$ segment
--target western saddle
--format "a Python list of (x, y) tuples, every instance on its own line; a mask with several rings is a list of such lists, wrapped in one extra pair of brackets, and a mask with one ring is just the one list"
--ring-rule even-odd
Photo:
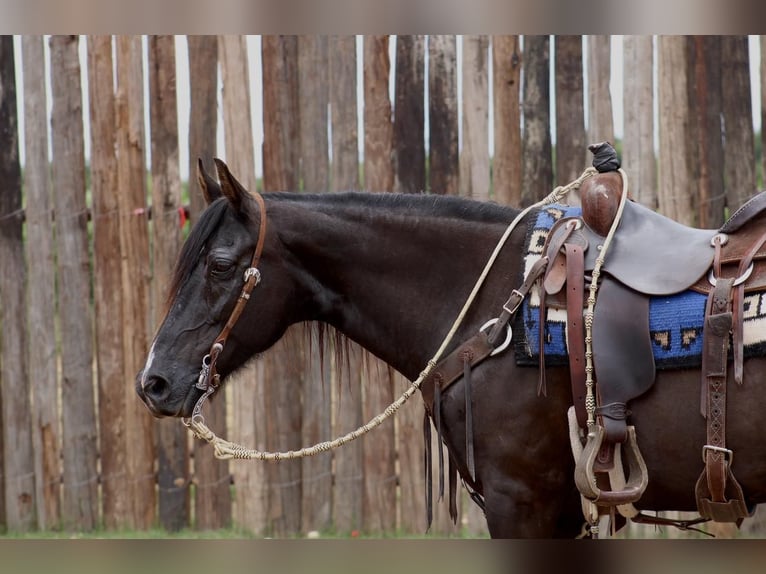
[[(436, 365), (421, 387), (426, 411), (424, 426), (426, 445), (430, 445), (430, 418), (441, 440), (440, 402), (442, 393), (457, 380), (464, 380), (466, 407), (466, 450), (469, 473), (474, 476), (471, 412), (471, 368), (506, 347), (511, 335), (510, 323), (525, 297), (537, 286), (540, 297), (540, 393), (545, 395), (544, 327), (549, 306), (567, 310), (567, 346), (573, 401), (569, 414), (570, 440), (576, 464), (575, 481), (581, 494), (583, 511), (593, 534), (597, 534), (599, 517), (616, 511), (635, 522), (672, 525), (687, 529), (701, 521), (737, 522), (753, 514), (731, 469), (732, 451), (726, 447), (726, 390), (729, 353), (733, 356), (733, 372), (736, 383), (743, 384), (744, 343), (743, 326), (745, 293), (766, 290), (766, 190), (750, 199), (718, 229), (695, 229), (681, 224), (622, 196), (626, 182), (614, 149), (606, 142), (588, 147), (594, 154), (595, 175), (585, 174), (566, 188), (579, 185), (582, 216), (561, 218), (549, 231), (541, 257), (528, 271), (521, 286), (513, 290), (501, 313)], [(649, 297), (677, 294), (691, 289), (706, 296), (703, 330), (700, 413), (706, 419), (707, 439), (701, 451), (705, 466), (694, 488), (700, 519), (680, 521), (642, 515), (633, 507), (648, 485), (647, 469), (637, 445), (635, 428), (627, 423), (629, 402), (648, 391), (654, 382), (656, 371), (649, 327)], [(450, 514), (455, 518), (456, 471), (450, 458)], [(427, 494), (429, 521), (431, 504), (430, 468), (428, 464)], [(443, 462), (440, 448), (439, 493), (443, 495)], [(483, 507), (481, 496), (468, 492)]]
[[(743, 306), (746, 292), (766, 289), (766, 191), (750, 199), (718, 230), (695, 229), (685, 226), (622, 197), (623, 181), (622, 171), (608, 171), (587, 179), (580, 188), (582, 217), (560, 219), (550, 231), (544, 254), (550, 263), (543, 276), (541, 294), (541, 330), (547, 305), (567, 308), (567, 341), (574, 402), (570, 423), (576, 463), (575, 481), (583, 497), (583, 509), (595, 513), (616, 507), (625, 516), (638, 514), (631, 504), (639, 499), (647, 485), (646, 467), (637, 447), (634, 428), (627, 424), (629, 401), (645, 393), (655, 381), (655, 365), (649, 331), (649, 297), (671, 295), (690, 289), (707, 295), (703, 329), (701, 412), (707, 424), (707, 443), (701, 448), (705, 467), (694, 488), (699, 512), (703, 519), (739, 523), (750, 514), (742, 489), (731, 471), (732, 451), (725, 446), (726, 388), (729, 352), (732, 345), (734, 380), (743, 384)], [(589, 334), (583, 314), (586, 303), (584, 284), (592, 279), (598, 256), (616, 219), (621, 201), (623, 208), (601, 266)], [(589, 400), (586, 388), (589, 351), (595, 384)], [(623, 459), (630, 471), (626, 480), (622, 468)], [(585, 351), (589, 335), (591, 349)], [(541, 366), (544, 361), (541, 342)]]

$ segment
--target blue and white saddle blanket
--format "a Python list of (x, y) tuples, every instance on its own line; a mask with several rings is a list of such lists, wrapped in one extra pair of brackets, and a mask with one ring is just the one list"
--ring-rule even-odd
[[(703, 324), (706, 296), (690, 290), (669, 296), (650, 296), (649, 317), (650, 337), (657, 369), (696, 368), (701, 366)], [(517, 364), (535, 366), (539, 363), (540, 315), (539, 311), (540, 299), (536, 286), (523, 302), (514, 321), (514, 332), (519, 334), (515, 346)], [(548, 232), (556, 221), (564, 217), (580, 216), (581, 208), (561, 205), (550, 205), (530, 214), (525, 249), (525, 274), (540, 257)], [(744, 357), (766, 356), (766, 291), (747, 294), (744, 301)], [(568, 365), (566, 323), (566, 310), (549, 308), (546, 314), (546, 323), (543, 333), (546, 365)]]

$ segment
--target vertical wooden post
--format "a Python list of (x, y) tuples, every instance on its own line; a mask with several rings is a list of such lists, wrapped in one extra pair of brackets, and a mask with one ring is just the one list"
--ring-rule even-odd
[(766, 122), (766, 35), (760, 35), (759, 39), (760, 47), (760, 70), (761, 104), (761, 150), (762, 154), (761, 161), (761, 186), (766, 188), (766, 150)]
[[(263, 158), (264, 172), (263, 180), (264, 190), (271, 191), (299, 190), (300, 139), (298, 36), (264, 36), (262, 40), (263, 68), (263, 108), (264, 130)], [(302, 342), (303, 332), (301, 327), (294, 327), (264, 355), (261, 362), (264, 373), (264, 384), (268, 393), (266, 398), (267, 444), (272, 449), (293, 449), (302, 446), (301, 427), (302, 407), (296, 398), (301, 396), (304, 359)], [(285, 461), (285, 463), (266, 469), (270, 484), (268, 528), (275, 536), (284, 536), (300, 532), (302, 525), (302, 461)]]
[[(117, 86), (115, 104), (117, 132), (118, 174), (118, 205), (120, 212), (120, 242), (122, 257), (122, 305), (123, 317), (124, 381), (133, 381), (138, 371), (143, 367), (149, 344), (149, 291), (150, 277), (145, 156), (142, 45), (141, 36), (118, 36), (117, 41)], [(136, 395), (133, 384), (124, 384), (125, 402), (125, 422), (123, 431), (126, 445), (125, 478), (122, 495), (130, 501), (126, 527), (144, 529), (154, 524), (156, 505), (156, 487), (154, 467), (155, 450), (154, 445), (153, 419)]]
[[(181, 238), (178, 208), (181, 204), (181, 186), (179, 170), (179, 154), (175, 63), (175, 39), (173, 35), (149, 36), (149, 73), (151, 140), (152, 249), (153, 272), (152, 291), (152, 326), (158, 326), (162, 320), (173, 267), (181, 247)], [(162, 420), (156, 424), (158, 465), (159, 520), (164, 529), (176, 531), (189, 526), (189, 472), (188, 431), (175, 420)]]
[[(208, 173), (215, 175), (213, 158), (216, 154), (218, 65), (218, 45), (216, 36), (206, 35), (202, 36), (187, 36), (189, 64), (190, 96), (189, 127), (189, 172), (190, 220), (195, 223), (206, 206), (197, 181), (197, 160), (201, 158)], [(229, 461), (215, 459), (211, 446), (201, 441), (194, 441), (193, 448), (195, 495), (194, 506), (195, 514), (194, 519), (195, 527), (200, 530), (217, 529), (230, 526), (232, 512)], [(207, 405), (208, 424), (213, 428), (226, 429), (226, 415), (227, 393), (225, 392)]]
[(588, 97), (589, 121), (588, 136), (589, 144), (605, 141), (609, 141), (614, 144), (614, 130), (611, 95), (609, 85), (611, 73), (611, 37), (607, 35), (590, 35), (588, 39), (588, 78), (589, 82)]
[(459, 181), (461, 195), (485, 201), (489, 199), (490, 189), (490, 171), (488, 134), (489, 130), (489, 80), (488, 76), (489, 36), (467, 35), (463, 37), (462, 65), (463, 143), (460, 159)]
[[(389, 36), (365, 36), (363, 50), (364, 116), (364, 186), (366, 190), (393, 191), (393, 167), (392, 162), (393, 128), (391, 121), (391, 106), (388, 87), (390, 64), (388, 48)], [(374, 436), (368, 435), (364, 437), (365, 478), (364, 493), (364, 529), (373, 533), (390, 532), (396, 527), (396, 485), (394, 425), (390, 424), (377, 429)], [(380, 412), (393, 401), (393, 382), (390, 368), (369, 354), (364, 357), (365, 395), (363, 408), (364, 419), (368, 420)]]
[[(356, 37), (350, 36), (331, 36), (329, 40), (330, 96), (332, 135), (331, 191), (346, 191), (359, 189), (359, 164), (357, 114)], [(357, 440), (334, 452), (334, 490), (332, 500), (332, 515), (336, 532), (347, 534), (362, 527), (363, 459), (362, 442)], [(362, 414), (361, 347), (351, 342), (347, 343), (345, 363), (336, 361), (332, 388), (335, 417), (332, 436), (340, 436), (358, 427), (363, 423)]]
[(724, 172), (726, 203), (731, 214), (756, 192), (754, 139), (752, 119), (752, 106), (750, 84), (748, 38), (744, 36), (722, 36), (721, 78), (723, 105), (724, 141)]
[(624, 36), (623, 53), (624, 69), (630, 71), (624, 75), (624, 89), (623, 93), (624, 115), (622, 166), (628, 175), (633, 197), (639, 202), (652, 209), (657, 208), (657, 176), (656, 159), (654, 151), (653, 70), (653, 38), (649, 36), (633, 36)]
[(457, 92), (457, 52), (456, 37), (452, 35), (431, 35), (428, 39), (429, 69), (429, 168), (429, 190), (435, 194), (457, 195), (459, 190), (458, 125)]
[(690, 53), (690, 100), (693, 131), (689, 139), (694, 152), (694, 162), (692, 171), (695, 177), (693, 187), (698, 190), (698, 197), (696, 213), (696, 226), (703, 228), (717, 228), (723, 224), (725, 216), (724, 172), (723, 168), (724, 160), (721, 123), (722, 105), (721, 62), (721, 36), (692, 36), (687, 39), (688, 48)]
[(90, 109), (92, 206), (94, 266), (95, 334), (97, 360), (102, 511), (104, 527), (110, 529), (124, 527), (130, 523), (130, 502), (125, 494), (126, 482), (127, 446), (123, 432), (126, 422), (126, 388), (123, 339), (122, 286), (118, 178), (118, 166), (116, 152), (116, 128), (113, 45), (113, 36), (88, 36), (88, 80)]
[(22, 59), (24, 70), (25, 149), (26, 154), (25, 181), (27, 236), (26, 248), (27, 260), (35, 263), (28, 268), (28, 298), (27, 302), (29, 378), (33, 397), (32, 430), (35, 455), (35, 474), (38, 527), (48, 531), (59, 526), (61, 518), (60, 495), (60, 449), (58, 384), (55, 331), (55, 271), (53, 253), (53, 230), (48, 142), (48, 133), (44, 55), (44, 41), (42, 37), (24, 35), (22, 39)]
[(493, 176), (492, 181), (493, 197), (499, 203), (518, 207), (521, 203), (521, 189), (522, 171), (520, 85), (522, 61), (519, 45), (519, 36), (492, 36), (493, 63), (494, 141)]
[(583, 98), (584, 94), (582, 36), (578, 35), (559, 35), (554, 37), (555, 49), (556, 137), (556, 163), (555, 184), (564, 185), (577, 178), (590, 163), (585, 134)]
[(685, 38), (677, 36), (659, 36), (658, 43), (659, 100), (659, 163), (658, 198), (659, 212), (678, 221), (691, 226), (694, 222), (694, 200), (690, 186), (690, 172), (688, 164), (689, 155), (687, 149), (689, 144), (687, 140), (689, 116), (687, 93), (687, 74)]
[(525, 54), (525, 78), (523, 98), (524, 126), (522, 146), (523, 152), (521, 206), (529, 206), (552, 192), (553, 180), (553, 171), (550, 129), (549, 36), (524, 36)]
[[(225, 143), (227, 163), (235, 177), (249, 190), (256, 191), (253, 136), (252, 131), (249, 88), (249, 73), (245, 37), (233, 35), (225, 35), (218, 38), (219, 58), (221, 65), (223, 85), (223, 112)], [(257, 365), (251, 365), (242, 371), (230, 387), (234, 408), (232, 420), (239, 439), (246, 444), (256, 444), (256, 449), (265, 447), (265, 413), (263, 385), (258, 384)], [(235, 503), (233, 510), (236, 526), (248, 529), (257, 534), (263, 534), (268, 506), (268, 486), (266, 482), (266, 469), (259, 465), (241, 465), (232, 465), (235, 487)]]
[(50, 41), (53, 97), (52, 124), (53, 174), (58, 255), (59, 315), (61, 329), (63, 445), (63, 521), (68, 528), (79, 530), (92, 530), (98, 523), (96, 426), (93, 383), (92, 314), (90, 303), (90, 270), (87, 226), (82, 99), (77, 36), (53, 36)]
[[(298, 37), (298, 84), (302, 191), (327, 192), (329, 185), (328, 112), (329, 97), (328, 76), (328, 40), (326, 36), (306, 35)], [(331, 431), (330, 376), (330, 362), (322, 359), (327, 349), (325, 341), (313, 333), (310, 341), (306, 340), (305, 330), (300, 327), (287, 335), (294, 337), (294, 349), (304, 354), (305, 375), (302, 392), (302, 444), (309, 445), (328, 439)], [(327, 530), (331, 524), (332, 495), (332, 453), (302, 459), (302, 523), (304, 532), (315, 530), (320, 531)]]
[(24, 532), (35, 527), (35, 492), (34, 465), (26, 338), (26, 267), (24, 257), (21, 175), (19, 160), (18, 125), (13, 37), (4, 34), (0, 39), (0, 179), (3, 183), (0, 190), (0, 313), (2, 352), (0, 363), (0, 401), (2, 405), (2, 442), (4, 446), (3, 462), (4, 496), (4, 518), (8, 529)]
[[(394, 130), (393, 134), (395, 166), (395, 192), (421, 193), (426, 188), (424, 127), (425, 117), (424, 95), (425, 85), (425, 36), (398, 36), (396, 40)], [(396, 417), (397, 445), (399, 468), (400, 512), (400, 528), (403, 533), (422, 534), (426, 528), (425, 514), (423, 444), (423, 410), (422, 401), (414, 397), (402, 407)], [(395, 388), (402, 388), (398, 373), (395, 377)]]

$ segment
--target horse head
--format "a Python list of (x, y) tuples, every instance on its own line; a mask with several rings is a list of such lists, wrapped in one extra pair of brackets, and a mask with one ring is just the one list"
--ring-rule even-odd
[[(255, 354), (271, 346), (284, 332), (290, 312), (284, 295), (291, 292), (292, 283), (279, 256), (279, 241), (274, 229), (267, 230), (264, 202), (246, 190), (230, 172), (225, 163), (215, 159), (219, 183), (206, 173), (200, 161), (198, 165), (198, 180), (208, 205), (183, 246), (172, 280), (166, 314), (153, 340), (144, 368), (137, 375), (135, 390), (154, 416), (188, 416), (209, 382), (200, 377), (201, 371), (209, 371), (223, 379)], [(250, 292), (244, 297), (243, 285), (249, 285), (253, 300), (248, 303)], [(267, 279), (260, 285), (261, 273)]]

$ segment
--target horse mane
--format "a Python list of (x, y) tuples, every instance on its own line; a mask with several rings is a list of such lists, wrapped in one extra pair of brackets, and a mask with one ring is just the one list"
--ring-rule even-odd
[(171, 279), (166, 306), (168, 307), (172, 303), (181, 287), (186, 281), (199, 260), (200, 254), (211, 235), (218, 227), (228, 206), (228, 201), (224, 198), (219, 198), (203, 211), (196, 225), (194, 225), (187, 239), (184, 243)]

